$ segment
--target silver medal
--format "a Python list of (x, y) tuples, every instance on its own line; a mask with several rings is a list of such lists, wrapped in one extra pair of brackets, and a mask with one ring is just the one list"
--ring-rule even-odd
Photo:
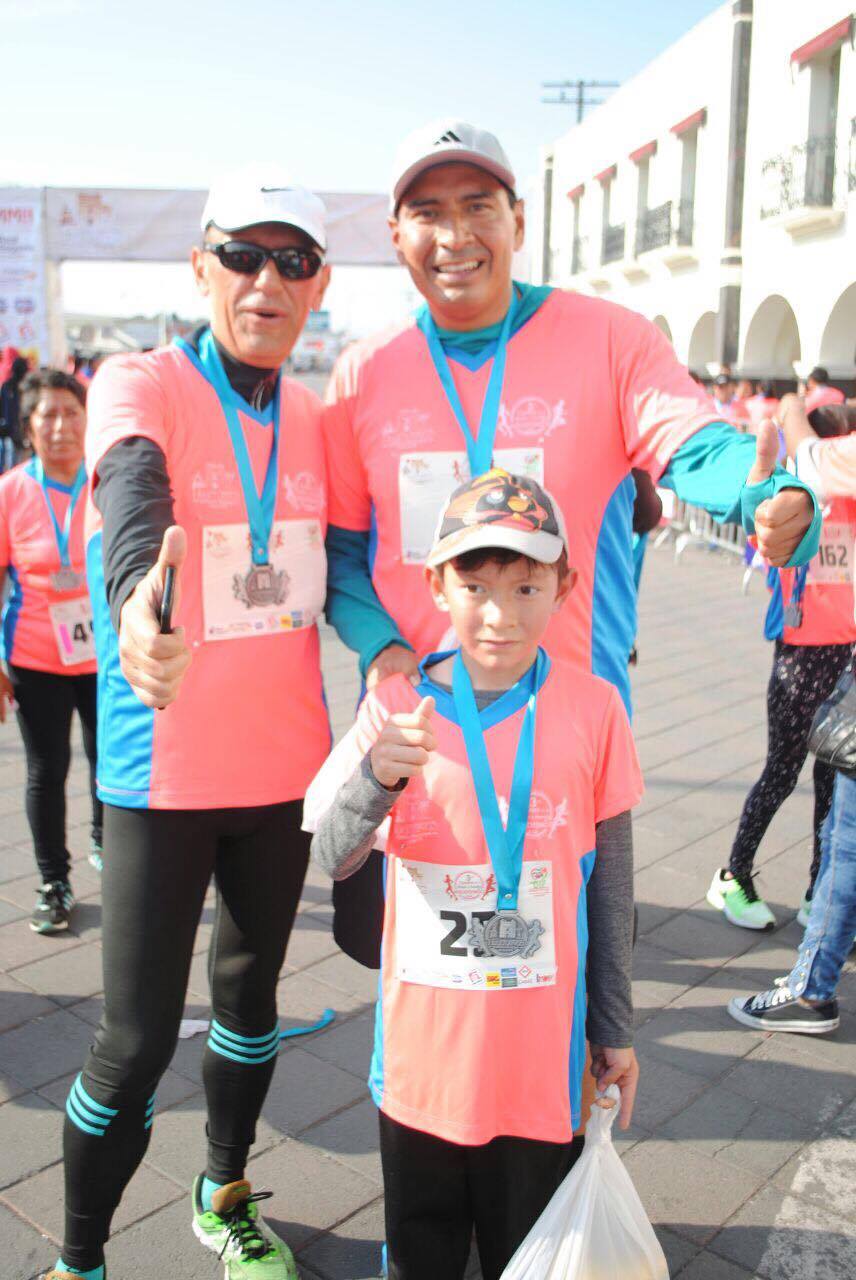
[(286, 571), (276, 571), (270, 563), (262, 565), (253, 565), (246, 575), (235, 574), (233, 578), (233, 596), (250, 608), (277, 605), (284, 603), (288, 593), (290, 582)]
[(64, 567), (50, 574), (50, 580), (52, 589), (58, 592), (67, 592), (79, 590), (85, 584), (85, 575), (77, 572), (68, 567)]
[(797, 629), (801, 626), (803, 615), (802, 604), (792, 601), (784, 608), (783, 615), (784, 625)]
[(486, 922), (473, 918), (467, 943), (483, 952), (486, 956), (530, 958), (541, 947), (540, 937), (545, 931), (539, 919), (528, 922), (517, 911), (499, 911)]

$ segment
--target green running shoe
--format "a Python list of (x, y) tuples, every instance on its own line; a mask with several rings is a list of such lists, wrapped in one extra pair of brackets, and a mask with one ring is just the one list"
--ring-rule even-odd
[(726, 878), (726, 869), (717, 869), (705, 898), (709, 904), (722, 911), (729, 922), (743, 928), (759, 931), (772, 929), (775, 925), (775, 917), (769, 907), (757, 893), (751, 877)]
[(270, 1198), (271, 1192), (253, 1193), (249, 1182), (243, 1180), (226, 1184), (213, 1194), (211, 1211), (203, 1210), (201, 1202), (202, 1174), (195, 1179), (192, 1194), (194, 1214), (193, 1229), (197, 1239), (221, 1258), (225, 1265), (224, 1280), (299, 1280), (299, 1274), (291, 1250), (264, 1222), (258, 1210), (257, 1201)]

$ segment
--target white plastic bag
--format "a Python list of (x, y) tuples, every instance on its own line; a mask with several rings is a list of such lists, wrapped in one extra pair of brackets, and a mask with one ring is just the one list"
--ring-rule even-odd
[[(612, 1143), (611, 1130), (619, 1108), (606, 1109), (593, 1104), (587, 1129), (584, 1151), (504, 1270), (501, 1280), (668, 1280), (669, 1274), (665, 1256), (646, 1215), (635, 1188)], [(620, 1091), (613, 1084), (604, 1095), (617, 1101)]]

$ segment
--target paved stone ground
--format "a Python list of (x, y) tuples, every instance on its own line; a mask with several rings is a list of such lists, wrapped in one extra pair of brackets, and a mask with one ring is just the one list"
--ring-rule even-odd
[[(633, 1129), (620, 1142), (624, 1158), (669, 1257), (672, 1274), (684, 1280), (839, 1280), (856, 1275), (856, 1230), (853, 1213), (856, 1172), (856, 973), (851, 963), (842, 985), (842, 1028), (829, 1038), (763, 1036), (736, 1026), (723, 1009), (730, 995), (765, 987), (788, 968), (801, 932), (793, 920), (808, 870), (811, 800), (806, 780), (775, 821), (761, 851), (762, 890), (776, 911), (779, 929), (761, 937), (734, 929), (703, 903), (712, 868), (725, 860), (743, 798), (759, 767), (765, 743), (764, 693), (771, 652), (759, 637), (764, 592), (758, 579), (748, 600), (740, 597), (738, 566), (706, 551), (691, 551), (677, 568), (664, 550), (650, 554), (643, 589), (636, 728), (649, 789), (636, 821), (637, 890), (641, 920), (635, 960), (641, 1086)], [(15, 727), (0, 731), (0, 1228), (4, 1280), (29, 1280), (54, 1259), (61, 1223), (60, 1140), (64, 1099), (99, 1017), (101, 977), (99, 882), (85, 862), (87, 797), (79, 752), (69, 788), (75, 890), (81, 898), (72, 934), (58, 941), (37, 937), (25, 926), (35, 880), (22, 799), (24, 764)], [(280, 986), (283, 1025), (316, 1018), (329, 1006), (338, 1014), (330, 1029), (284, 1048), (249, 1172), (256, 1186), (274, 1189), (267, 1214), (296, 1248), (304, 1280), (360, 1280), (377, 1275), (383, 1210), (373, 1110), (365, 1089), (375, 978), (338, 953), (330, 936), (329, 886), (311, 872)], [(161, 1087), (150, 1153), (117, 1215), (109, 1259), (113, 1280), (151, 1280), (155, 1277), (211, 1280), (218, 1267), (190, 1236), (187, 1187), (202, 1163), (203, 1101), (199, 1076), (203, 1037), (182, 1042)], [(352, 661), (328, 635), (325, 639), (327, 686), (337, 729), (348, 723), (355, 693)], [(190, 1015), (206, 1012), (205, 953), (211, 906), (200, 927), (188, 998)]]

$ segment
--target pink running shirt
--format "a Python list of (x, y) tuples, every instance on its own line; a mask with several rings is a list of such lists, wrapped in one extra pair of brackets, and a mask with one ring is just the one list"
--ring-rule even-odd
[[(375, 1102), (391, 1119), (457, 1143), (479, 1145), (503, 1134), (566, 1143), (578, 1125), (585, 1054), (585, 955), (588, 941), (585, 887), (595, 860), (595, 824), (634, 807), (643, 795), (642, 780), (628, 720), (617, 691), (608, 682), (555, 661), (538, 695), (534, 773), (520, 889), (520, 912), (528, 921), (538, 919), (544, 931), (531, 958), (481, 958), (469, 930), (493, 916), (496, 892), (464, 742), (450, 695), (425, 684), (416, 690), (401, 675), (389, 678), (366, 696), (353, 729), (336, 749), (307, 795), (304, 824), (311, 828), (372, 745), (390, 714), (414, 710), (425, 692), (434, 692), (438, 702), (433, 726), (439, 744), (420, 778), (411, 779), (392, 811), (386, 843), (386, 890), (380, 999), (377, 1006), (374, 1051), (369, 1082)], [(499, 700), (481, 713), (491, 770), (503, 812), (508, 798), (523, 709), (511, 709), (502, 719)]]
[(0, 577), (5, 571), (11, 579), (12, 590), (2, 614), (2, 656), (6, 662), (29, 669), (65, 675), (92, 674), (97, 669), (94, 655), (79, 661), (80, 652), (92, 652), (91, 627), (92, 613), (86, 581), (84, 543), (86, 491), (81, 492), (74, 506), (69, 537), (70, 573), (64, 577), (69, 586), (61, 590), (63, 567), (53, 525), (45, 502), (49, 499), (60, 527), (65, 523), (71, 488), (49, 480), (44, 491), (36, 476), (34, 460), (14, 467), (0, 477)]

